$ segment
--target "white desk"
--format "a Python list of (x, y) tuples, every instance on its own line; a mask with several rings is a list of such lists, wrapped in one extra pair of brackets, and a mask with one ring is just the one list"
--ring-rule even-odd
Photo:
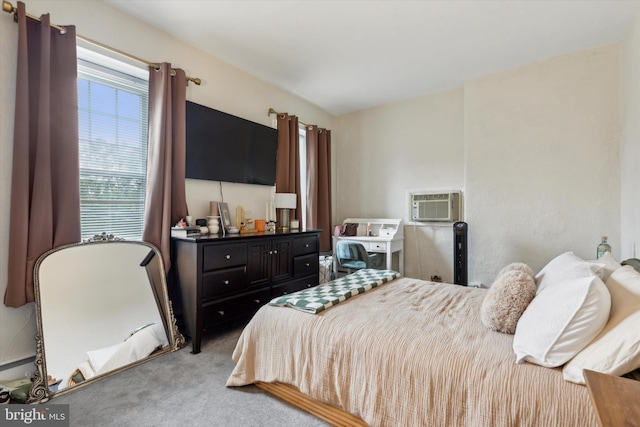
[[(384, 253), (386, 260), (386, 269), (392, 269), (393, 257), (394, 252), (398, 254), (398, 270), (401, 275), (404, 275), (404, 256), (403, 252), (404, 240), (404, 227), (401, 219), (384, 219), (362, 218), (347, 218), (342, 223), (359, 223), (357, 235), (353, 236), (333, 236), (333, 251), (335, 255), (336, 244), (339, 240), (354, 241), (362, 244), (368, 252), (375, 253)], [(338, 272), (338, 266), (337, 257), (334, 256), (334, 272)], [(372, 236), (367, 236), (367, 225), (370, 226)]]

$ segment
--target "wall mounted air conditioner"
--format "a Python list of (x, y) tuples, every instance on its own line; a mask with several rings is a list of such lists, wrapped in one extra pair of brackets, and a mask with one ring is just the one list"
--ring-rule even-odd
[(410, 197), (412, 221), (421, 222), (453, 222), (460, 221), (462, 217), (461, 192), (449, 192), (447, 193), (412, 193)]

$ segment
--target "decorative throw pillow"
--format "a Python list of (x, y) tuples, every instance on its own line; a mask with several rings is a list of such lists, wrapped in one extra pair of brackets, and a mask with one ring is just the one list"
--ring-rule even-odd
[(520, 271), (532, 277), (532, 278), (536, 276), (533, 270), (526, 264), (519, 262), (515, 262), (517, 263), (511, 263), (506, 266), (500, 271), (496, 277), (496, 279), (500, 277), (503, 274), (509, 271), (514, 271), (512, 270)]
[(640, 259), (636, 258), (632, 258), (624, 260), (619, 264), (624, 265), (628, 265), (632, 266), (635, 270), (640, 272)]
[(530, 275), (518, 269), (512, 269), (500, 273), (497, 278), (487, 292), (481, 306), (481, 321), (487, 327), (495, 331), (512, 334), (515, 332), (517, 323), (520, 317), (524, 311), (536, 294), (536, 285), (532, 274)]
[(584, 384), (583, 369), (591, 370), (619, 376), (640, 368), (640, 273), (636, 271), (630, 266), (623, 266), (613, 272), (606, 283), (611, 296), (611, 309), (609, 319), (604, 328), (594, 340), (565, 365), (563, 372), (564, 379), (576, 383)]
[(538, 287), (537, 292), (538, 294), (548, 286), (562, 282), (566, 280), (584, 277), (589, 277), (593, 276), (595, 272), (602, 268), (603, 264), (590, 264), (574, 254), (573, 252), (565, 252), (551, 260), (540, 271), (535, 277), (536, 283)]
[(538, 293), (525, 310), (518, 322), (514, 336), (513, 347), (517, 357), (516, 362), (521, 364), (525, 361), (547, 367), (561, 366), (573, 357), (601, 332), (608, 319), (611, 303), (609, 292), (600, 278), (593, 275), (584, 277), (564, 279), (563, 281), (551, 284)]

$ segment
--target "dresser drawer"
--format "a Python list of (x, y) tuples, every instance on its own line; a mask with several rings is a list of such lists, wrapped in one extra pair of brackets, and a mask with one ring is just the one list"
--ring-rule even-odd
[(313, 255), (299, 256), (294, 258), (294, 265), (293, 269), (294, 277), (300, 277), (307, 276), (313, 274), (318, 274), (319, 270), (319, 257), (317, 253), (311, 254)]
[(297, 237), (293, 238), (293, 255), (295, 256), (309, 254), (317, 252), (317, 245), (318, 240), (316, 235), (312, 235), (310, 236), (305, 236)]
[(208, 245), (203, 247), (203, 271), (208, 271), (218, 269), (245, 265), (247, 261), (247, 248), (246, 243), (233, 243), (235, 244), (213, 245)]
[(290, 294), (300, 290), (307, 289), (315, 286), (319, 284), (318, 275), (313, 275), (304, 278), (298, 279), (279, 285), (273, 287), (272, 298), (275, 298), (284, 295)]
[(361, 244), (367, 252), (371, 251), (372, 250), (371, 247), (373, 244), (373, 243), (368, 241), (362, 240), (353, 240), (346, 238), (341, 238), (338, 240), (347, 240), (347, 241)]
[(387, 247), (387, 242), (370, 242), (369, 245), (368, 250), (372, 252), (377, 251), (386, 251)]
[(241, 296), (203, 305), (202, 309), (203, 321), (203, 328), (205, 329), (218, 324), (241, 317), (245, 317), (253, 315), (260, 307), (270, 301), (271, 289), (265, 289), (260, 291), (247, 294)]
[(214, 297), (230, 293), (239, 293), (245, 291), (247, 288), (248, 283), (247, 282), (246, 267), (240, 267), (230, 268), (202, 274), (202, 295), (203, 301)]

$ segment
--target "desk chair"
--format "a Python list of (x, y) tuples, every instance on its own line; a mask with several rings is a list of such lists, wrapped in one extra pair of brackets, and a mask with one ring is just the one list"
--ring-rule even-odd
[(379, 254), (369, 254), (361, 243), (350, 241), (341, 240), (336, 243), (336, 256), (340, 266), (347, 269), (348, 274), (360, 269), (369, 268), (378, 268), (381, 264)]

